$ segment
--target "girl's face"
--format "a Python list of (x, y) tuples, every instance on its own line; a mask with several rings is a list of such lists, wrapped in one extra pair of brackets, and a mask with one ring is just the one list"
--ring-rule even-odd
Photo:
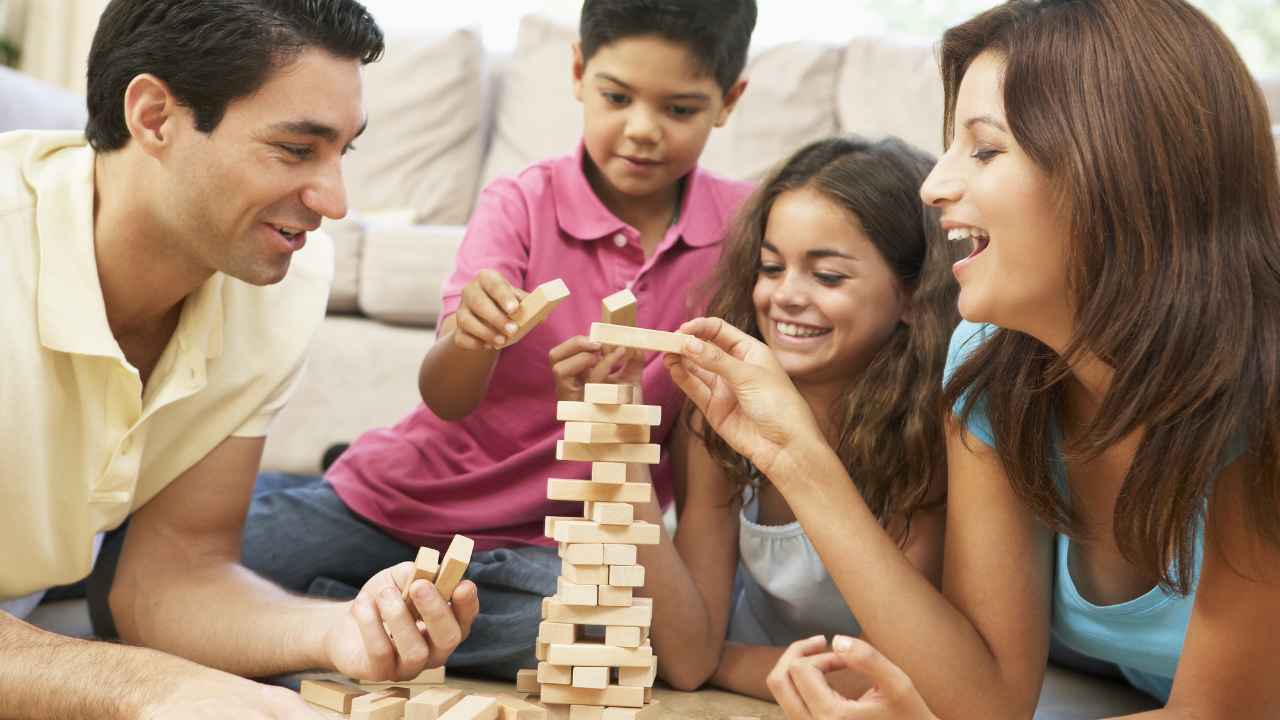
[(763, 337), (787, 373), (799, 383), (845, 382), (859, 372), (890, 336), (907, 311), (907, 300), (898, 279), (862, 228), (859, 219), (814, 189), (798, 189), (777, 196), (769, 213), (753, 296), (757, 323)]
[(1010, 131), (1003, 104), (1003, 58), (989, 51), (976, 57), (961, 81), (955, 109), (955, 133), (949, 148), (921, 187), (923, 201), (942, 210), (942, 225), (951, 240), (972, 246), (972, 254), (952, 267), (960, 285), (959, 312), (967, 320), (985, 322), (1042, 336), (1058, 329), (1045, 327), (1047, 321), (1068, 317), (1067, 270), (1068, 222), (1066, 213), (1057, 209), (1049, 178), (1018, 145)]

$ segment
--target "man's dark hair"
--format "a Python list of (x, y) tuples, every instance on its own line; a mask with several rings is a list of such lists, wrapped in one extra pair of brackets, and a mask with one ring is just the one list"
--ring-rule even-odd
[(149, 73), (164, 81), (180, 103), (192, 109), (198, 130), (208, 134), (217, 127), (231, 102), (260, 90), (275, 70), (287, 65), (308, 48), (322, 49), (337, 57), (355, 59), (366, 65), (380, 58), (384, 49), (384, 34), (363, 5), (355, 0), (112, 0), (102, 14), (89, 55), (87, 83), (88, 119), (86, 135), (93, 148), (104, 153), (124, 147), (131, 137), (124, 120), (123, 99), (128, 85), (137, 75)]
[(739, 78), (746, 63), (751, 37), (756, 23), (757, 11), (755, 0), (585, 0), (580, 19), (579, 32), (583, 62), (589, 61), (601, 47), (625, 38), (644, 36), (656, 36), (686, 45), (703, 70), (715, 79), (723, 92), (727, 92)]

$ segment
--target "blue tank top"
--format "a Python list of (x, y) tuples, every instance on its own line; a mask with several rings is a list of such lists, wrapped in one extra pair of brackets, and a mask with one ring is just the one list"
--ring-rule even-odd
[[(1073, 544), (1068, 536), (1059, 533), (1055, 539), (1056, 550), (1051, 630), (1055, 638), (1069, 648), (1088, 657), (1115, 664), (1133, 686), (1164, 702), (1168, 700), (1195, 598), (1195, 585), (1198, 581), (1203, 551), (1203, 531), (1202, 527), (1196, 545), (1192, 592), (1184, 598), (1156, 586), (1141, 596), (1127, 602), (1105, 606), (1093, 605), (1080, 594), (1070, 572), (1069, 559)], [(945, 379), (997, 328), (965, 321), (952, 334)], [(991, 447), (996, 445), (983, 401), (980, 397), (965, 427), (972, 436)], [(1062, 464), (1056, 464), (1055, 480), (1061, 491), (1066, 492), (1066, 477)], [(1244, 444), (1227, 452), (1229, 462), (1242, 453)]]

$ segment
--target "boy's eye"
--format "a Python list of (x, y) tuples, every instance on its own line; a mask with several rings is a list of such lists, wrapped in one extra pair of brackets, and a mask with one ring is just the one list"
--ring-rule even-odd
[(670, 111), (672, 115), (683, 118), (686, 117), (690, 117), (698, 113), (698, 108), (683, 106), (671, 106)]
[(607, 102), (613, 105), (625, 105), (628, 99), (626, 95), (619, 93), (611, 92), (602, 92), (602, 95)]

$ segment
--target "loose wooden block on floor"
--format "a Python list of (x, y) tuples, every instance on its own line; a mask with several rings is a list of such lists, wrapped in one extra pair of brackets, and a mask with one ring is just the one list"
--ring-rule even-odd
[(662, 717), (662, 709), (657, 701), (651, 701), (642, 708), (606, 708), (602, 715), (602, 720), (657, 720)]
[(435, 584), (442, 598), (448, 602), (457, 586), (461, 581), (468, 566), (474, 549), (474, 541), (462, 535), (455, 535), (443, 559)]
[(623, 648), (591, 643), (579, 643), (570, 645), (558, 644), (551, 644), (547, 661), (554, 665), (573, 666), (597, 666), (623, 668), (630, 667), (648, 668), (652, 666), (654, 657), (651, 648), (646, 646), (635, 648)]
[(566, 422), (563, 439), (567, 441), (586, 443), (648, 443), (650, 439), (650, 425), (625, 425), (613, 423), (579, 422)]
[(440, 720), (496, 720), (499, 712), (499, 703), (495, 698), (478, 695), (470, 695), (461, 700), (440, 717)]
[(575, 705), (570, 706), (569, 720), (602, 720), (604, 708), (599, 706)]
[(407, 700), (410, 698), (410, 689), (406, 687), (398, 686), (387, 687), (387, 688), (370, 692), (361, 696), (357, 697), (352, 700), (352, 711), (365, 708), (389, 698), (401, 698)]
[(661, 446), (655, 443), (586, 443), (557, 440), (556, 459), (566, 461), (606, 462), (657, 464), (660, 460)]
[[(600, 543), (560, 543), (558, 553), (564, 562), (586, 565), (593, 565), (606, 564), (604, 546)], [(554, 538), (554, 528), (548, 524), (546, 535)]]
[(557, 420), (563, 422), (585, 422), (656, 426), (661, 423), (661, 406), (628, 404), (620, 405), (597, 405), (584, 402), (568, 401), (558, 401), (557, 406)]
[(634, 520), (634, 509), (633, 505), (626, 503), (607, 502), (599, 501), (592, 504), (591, 517), (593, 521), (600, 524), (623, 525), (630, 525)]
[(364, 690), (344, 683), (328, 680), (308, 680), (301, 681), (300, 694), (303, 699), (313, 704), (342, 713), (350, 713), (352, 701), (357, 698), (366, 694)]
[(649, 627), (652, 619), (652, 606), (633, 602), (633, 606), (628, 608), (609, 608), (570, 606), (548, 597), (544, 602), (545, 619), (557, 622), (594, 625), (618, 625), (644, 627)]
[(411, 697), (415, 696), (428, 687), (442, 685), (445, 681), (445, 666), (426, 669), (410, 680), (404, 681), (357, 681), (362, 689), (372, 692), (395, 687), (405, 687), (409, 689)]
[(464, 694), (461, 690), (445, 687), (434, 687), (410, 699), (405, 706), (404, 720), (437, 720), (442, 714), (462, 700)]
[(543, 321), (571, 293), (562, 279), (555, 279), (539, 285), (525, 297), (510, 318), (519, 328), (507, 341), (507, 345), (513, 344), (521, 339), (531, 330)]
[(605, 323), (627, 326), (635, 326), (637, 319), (638, 301), (630, 289), (624, 289), (605, 297), (602, 301), (602, 308), (601, 319)]
[(631, 404), (634, 396), (634, 386), (629, 384), (615, 384), (585, 383), (584, 388), (584, 401), (588, 403), (614, 405)]
[(660, 543), (660, 529), (658, 525), (642, 521), (623, 526), (605, 525), (581, 519), (569, 520), (559, 520), (554, 524), (552, 537), (559, 542), (610, 543), (641, 545), (651, 545)]
[(609, 502), (646, 503), (652, 498), (652, 484), (639, 482), (625, 482), (614, 484), (608, 484), (592, 481), (549, 478), (547, 497), (551, 500)]
[(592, 341), (607, 345), (617, 346), (649, 351), (680, 354), (686, 341), (693, 336), (689, 335), (606, 323), (592, 323), (589, 336)]
[(351, 720), (401, 720), (404, 716), (406, 704), (409, 698), (389, 697), (374, 702), (366, 706), (357, 708), (353, 707), (351, 714)]
[(499, 695), (495, 697), (499, 704), (499, 720), (546, 720), (548, 714), (545, 709), (524, 700), (508, 695)]
[(593, 666), (574, 666), (572, 674), (572, 686), (581, 688), (604, 689), (609, 685), (610, 671), (609, 667)]
[(620, 587), (643, 587), (645, 580), (645, 568), (640, 565), (613, 565), (609, 567), (609, 579), (607, 584)]

